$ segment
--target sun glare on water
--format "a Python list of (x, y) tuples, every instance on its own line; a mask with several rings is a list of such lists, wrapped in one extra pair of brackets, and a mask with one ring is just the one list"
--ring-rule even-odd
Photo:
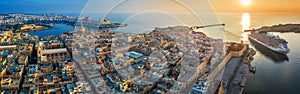
[[(243, 13), (242, 18), (241, 24), (242, 28), (242, 31), (246, 30), (250, 30), (251, 24), (251, 19), (249, 13)], [(248, 33), (247, 32), (243, 32), (242, 35), (242, 39), (240, 40), (244, 41), (247, 41), (248, 39)]]
[(251, 22), (249, 13), (243, 13), (241, 24), (242, 26), (242, 30), (249, 30), (251, 25)]

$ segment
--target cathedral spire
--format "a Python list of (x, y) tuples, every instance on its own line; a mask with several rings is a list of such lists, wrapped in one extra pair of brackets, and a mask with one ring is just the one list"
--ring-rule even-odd
[(83, 21), (82, 23), (81, 21), (80, 30), (79, 32), (84, 33), (85, 31), (85, 29), (83, 25)]

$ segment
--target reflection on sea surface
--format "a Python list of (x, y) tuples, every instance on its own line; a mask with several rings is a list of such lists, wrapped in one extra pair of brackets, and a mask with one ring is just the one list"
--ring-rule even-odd
[(256, 51), (258, 51), (265, 56), (273, 60), (275, 64), (276, 63), (282, 63), (284, 61), (289, 61), (289, 59), (287, 55), (278, 53), (273, 51), (262, 45), (257, 42), (250, 39), (250, 41), (251, 45), (255, 47)]
[(245, 30), (249, 30), (251, 25), (251, 19), (249, 13), (243, 13), (243, 14), (241, 23), (243, 32)]
[(251, 19), (249, 13), (243, 13), (241, 21), (242, 29), (243, 33), (242, 34), (242, 39), (240, 40), (245, 41), (249, 40), (248, 39), (248, 33), (243, 31), (246, 30), (250, 30), (251, 24)]

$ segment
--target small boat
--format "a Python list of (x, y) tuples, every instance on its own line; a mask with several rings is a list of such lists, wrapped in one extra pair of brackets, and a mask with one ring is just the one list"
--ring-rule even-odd
[(250, 67), (249, 71), (254, 74), (256, 73), (256, 67)]

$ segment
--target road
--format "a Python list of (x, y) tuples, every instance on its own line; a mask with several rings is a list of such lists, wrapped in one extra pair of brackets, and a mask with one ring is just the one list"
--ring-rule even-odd
[(80, 70), (83, 75), (85, 81), (86, 81), (90, 84), (91, 88), (94, 93), (97, 92), (96, 85), (95, 87), (91, 80), (87, 75), (83, 69), (82, 68), (79, 62), (77, 62), (74, 58), (73, 61), (78, 69)]

